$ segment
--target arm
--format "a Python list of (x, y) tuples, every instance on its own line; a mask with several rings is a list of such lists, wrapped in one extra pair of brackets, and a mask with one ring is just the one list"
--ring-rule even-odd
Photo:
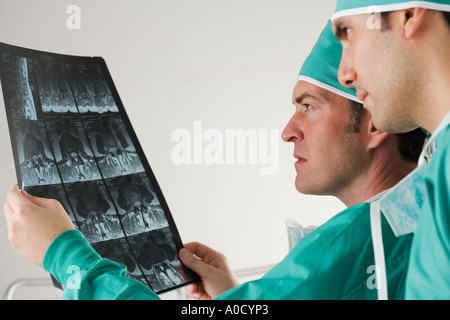
[(185, 248), (180, 250), (179, 255), (182, 262), (200, 276), (201, 282), (197, 284), (192, 284), (186, 287), (185, 288), (186, 294), (191, 298), (202, 300), (208, 300), (216, 297), (226, 291), (235, 287), (239, 284), (237, 279), (231, 270), (229, 265), (224, 255), (202, 244), (195, 242), (185, 244)]
[(45, 270), (53, 274), (64, 286), (63, 298), (73, 300), (153, 300), (160, 299), (157, 295), (145, 285), (135, 280), (126, 277), (127, 271), (126, 267), (122, 264), (106, 259), (101, 258), (84, 237), (82, 233), (76, 230), (69, 230), (57, 236), (48, 249), (45, 255), (43, 263)]
[(24, 191), (20, 191), (15, 184), (7, 193), (7, 201), (4, 206), (4, 211), (7, 223), (8, 235), (13, 249), (38, 266), (42, 266), (45, 253), (53, 240), (61, 233), (65, 231), (74, 229), (73, 223), (59, 202), (55, 200), (35, 197), (29, 195)]
[(406, 299), (437, 299), (448, 299), (450, 295), (450, 274), (449, 270), (450, 262), (450, 141), (450, 128), (448, 128), (437, 137), (437, 150), (429, 162), (426, 176), (425, 185), (427, 193), (418, 222), (413, 241), (406, 280)]
[(90, 245), (80, 232), (76, 230), (67, 214), (59, 202), (55, 200), (34, 197), (21, 190), (20, 192), (16, 184), (9, 190), (4, 208), (10, 242), (13, 248), (27, 259), (51, 273), (65, 286), (63, 298), (68, 299), (158, 299), (157, 295), (147, 287), (139, 282), (126, 277), (126, 266), (100, 257)]

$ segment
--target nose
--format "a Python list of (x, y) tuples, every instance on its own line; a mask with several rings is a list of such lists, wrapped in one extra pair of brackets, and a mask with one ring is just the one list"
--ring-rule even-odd
[(348, 88), (356, 87), (356, 85), (357, 75), (355, 70), (351, 63), (351, 60), (345, 50), (343, 50), (340, 64), (338, 72), (338, 79), (341, 85)]
[(294, 142), (297, 140), (303, 140), (303, 133), (300, 126), (300, 117), (296, 112), (289, 121), (285, 128), (284, 129), (281, 136), (282, 140), (286, 142)]

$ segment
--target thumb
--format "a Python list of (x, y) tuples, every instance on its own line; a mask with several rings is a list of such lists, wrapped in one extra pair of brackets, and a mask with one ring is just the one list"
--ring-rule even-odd
[(38, 197), (31, 195), (24, 190), (21, 191), (21, 192), (24, 197), (32, 203), (36, 205), (41, 207), (46, 205), (51, 199), (40, 197)]
[(198, 258), (191, 252), (188, 250), (184, 248), (182, 248), (179, 252), (179, 257), (185, 266), (197, 273), (201, 278), (202, 274), (205, 274), (206, 270), (209, 266)]

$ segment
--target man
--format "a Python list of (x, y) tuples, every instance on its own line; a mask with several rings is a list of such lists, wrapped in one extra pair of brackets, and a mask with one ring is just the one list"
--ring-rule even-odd
[[(337, 60), (340, 56), (340, 48), (332, 36), (330, 23), (320, 37), (313, 51), (304, 64), (293, 92), (293, 102), (297, 110), (283, 132), (283, 140), (294, 143), (294, 157), (299, 160), (295, 163), (297, 174), (295, 185), (298, 191), (306, 194), (335, 195), (349, 207), (302, 240), (281, 263), (259, 280), (246, 283), (223, 294), (219, 299), (362, 299), (375, 298), (377, 292), (368, 288), (368, 271), (373, 264), (373, 253), (370, 235), (369, 202), (394, 185), (415, 167), (414, 160), (418, 153), (407, 162), (396, 149), (398, 139), (405, 146), (404, 139), (415, 135), (397, 136), (389, 135), (374, 128), (371, 122), (369, 113), (363, 110), (352, 90), (345, 89), (337, 83)], [(223, 256), (200, 244), (188, 244), (187, 248), (204, 260), (200, 261), (182, 249), (180, 255), (186, 254), (183, 262), (202, 277), (202, 283), (198, 288), (194, 284), (187, 290), (192, 298), (211, 298), (226, 285), (227, 274), (221, 266)], [(407, 246), (401, 246), (395, 241), (409, 241), (410, 235), (396, 240), (391, 231), (385, 228), (385, 246), (388, 251), (389, 287), (390, 298), (403, 298), (401, 284), (404, 273), (399, 265), (393, 266), (392, 262), (396, 259), (403, 260), (408, 254)], [(413, 142), (417, 147), (422, 144)], [(419, 138), (421, 133), (416, 131)]]
[[(395, 136), (377, 130), (373, 125), (369, 114), (356, 101), (355, 90), (342, 87), (336, 80), (341, 48), (339, 43), (334, 37), (329, 23), (301, 70), (299, 80), (294, 90), (293, 101), (296, 110), (283, 133), (283, 140), (294, 143), (294, 153), (297, 173), (296, 188), (304, 193), (335, 195), (350, 207), (337, 215), (299, 242), (284, 260), (261, 279), (238, 286), (224, 256), (207, 247), (196, 243), (189, 244), (179, 254), (184, 264), (198, 273), (203, 281), (189, 288), (191, 296), (198, 298), (214, 298), (221, 294), (220, 299), (372, 299), (376, 298), (373, 273), (374, 257), (370, 232), (369, 208), (371, 199), (379, 197), (382, 192), (393, 186), (416, 167), (416, 162), (423, 143), (422, 131)], [(156, 294), (140, 283), (125, 277), (126, 270), (124, 266), (99, 257), (91, 248), (80, 232), (75, 230), (58, 203), (20, 193), (15, 186), (7, 195), (8, 201), (4, 208), (12, 244), (21, 253), (53, 274), (61, 283), (66, 284), (71, 274), (65, 271), (74, 264), (81, 270), (79, 286), (75, 289), (67, 287), (63, 297), (70, 299), (157, 299)], [(411, 235), (396, 238), (384, 220), (383, 225), (390, 298), (403, 298), (404, 278), (411, 241)], [(45, 226), (44, 219), (50, 220)]]
[[(448, 89), (450, 85), (450, 0), (410, 2), (390, 0), (386, 1), (338, 1), (333, 18), (333, 25), (336, 36), (342, 41), (343, 53), (339, 73), (339, 82), (348, 87), (356, 87), (358, 95), (372, 115), (375, 126), (387, 132), (404, 132), (419, 127), (423, 128), (432, 134), (426, 156), (429, 162), (426, 166), (424, 175), (426, 195), (421, 211), (412, 248), (406, 284), (406, 299), (450, 299), (450, 127), (450, 94)], [(433, 149), (435, 143), (436, 150), (431, 156), (429, 151)]]

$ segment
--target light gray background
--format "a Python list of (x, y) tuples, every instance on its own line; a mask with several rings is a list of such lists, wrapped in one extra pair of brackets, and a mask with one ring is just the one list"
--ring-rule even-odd
[[(171, 159), (171, 151), (176, 143), (171, 141), (172, 131), (183, 127), (193, 133), (194, 121), (202, 121), (204, 130), (213, 128), (225, 133), (225, 129), (278, 129), (280, 134), (293, 113), (291, 95), (299, 69), (333, 11), (336, 0), (307, 1), (303, 0), (99, 0), (92, 1), (38, 0), (0, 0), (0, 41), (19, 46), (69, 55), (102, 56), (107, 64), (133, 126), (165, 196), (184, 242), (200, 241), (225, 254), (234, 270), (277, 263), (286, 255), (288, 247), (285, 219), (294, 219), (303, 225), (320, 225), (345, 207), (335, 198), (300, 195), (294, 188), (295, 173), (292, 143), (279, 142), (279, 170), (276, 175), (261, 176), (259, 165), (175, 165)], [(20, 278), (48, 277), (42, 269), (33, 265), (12, 250), (8, 241), (5, 218), (0, 214), (0, 294), (13, 282)], [(0, 171), (0, 198), (16, 181), (16, 177), (3, 99), (1, 95), (0, 100)], [(67, 8), (71, 3), (81, 7), (81, 30), (69, 30), (66, 26)], [(15, 298), (30, 299), (55, 299), (54, 291), (41, 289), (20, 290)]]

